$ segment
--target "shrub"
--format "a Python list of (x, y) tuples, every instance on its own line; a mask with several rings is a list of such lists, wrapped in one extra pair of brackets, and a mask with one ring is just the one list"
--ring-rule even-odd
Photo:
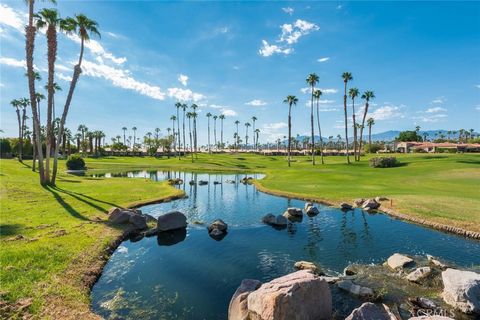
[(376, 168), (384, 168), (395, 167), (399, 165), (400, 164), (398, 160), (394, 157), (375, 157), (370, 159), (370, 166)]
[(85, 170), (85, 162), (81, 156), (77, 154), (73, 154), (75, 155), (70, 155), (67, 160), (66, 165), (69, 170)]
[(2, 158), (3, 158), (7, 156), (11, 156), (12, 149), (11, 146), (10, 141), (6, 138), (1, 138), (0, 141), (0, 154)]

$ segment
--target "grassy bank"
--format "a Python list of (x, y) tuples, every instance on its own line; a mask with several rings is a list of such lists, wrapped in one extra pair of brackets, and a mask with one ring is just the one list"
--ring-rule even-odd
[[(136, 203), (178, 195), (179, 191), (163, 183), (156, 183), (146, 179), (106, 179), (75, 176), (60, 174), (57, 188), (43, 188), (39, 186), (37, 176), (27, 165), (23, 165), (14, 160), (1, 160), (1, 191), (0, 230), (1, 300), (12, 302), (27, 298), (32, 298), (30, 312), (53, 318), (77, 317), (82, 318), (89, 316), (89, 298), (88, 283), (94, 276), (94, 268), (98, 268), (99, 259), (109, 244), (120, 236), (122, 231), (106, 224), (106, 210), (114, 206), (126, 207)], [(27, 304), (29, 300), (20, 300)]]

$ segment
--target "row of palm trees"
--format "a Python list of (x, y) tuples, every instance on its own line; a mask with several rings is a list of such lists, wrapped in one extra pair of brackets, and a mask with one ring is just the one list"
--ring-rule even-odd
[[(65, 129), (65, 124), (78, 80), (82, 71), (81, 67), (83, 58), (85, 42), (89, 41), (91, 35), (100, 36), (97, 23), (81, 13), (73, 17), (61, 18), (57, 10), (45, 8), (35, 14), (35, 0), (27, 0), (28, 10), (28, 23), (26, 27), (26, 60), (30, 107), (32, 115), (34, 145), (37, 153), (39, 177), (42, 185), (55, 185), (58, 165), (58, 158), (59, 150)], [(56, 135), (54, 128), (54, 109), (55, 93), (60, 90), (55, 81), (55, 66), (57, 57), (58, 39), (58, 32), (77, 35), (80, 40), (80, 49), (78, 61), (74, 66), (69, 88), (60, 118)], [(44, 155), (40, 136), (41, 125), (38, 92), (36, 88), (36, 81), (39, 80), (38, 74), (34, 69), (35, 38), (39, 29), (45, 29), (47, 46), (48, 76), (47, 84), (46, 145), (46, 150)], [(53, 167), (50, 171), (50, 163), (53, 154)], [(55, 139), (58, 143), (53, 146)], [(49, 0), (54, 4), (54, 0)]]
[[(321, 131), (319, 105), (321, 97), (323, 93), (320, 89), (316, 89), (319, 79), (318, 74), (312, 73), (306, 79), (307, 86), (309, 84), (311, 95), (311, 101), (310, 105), (311, 109), (310, 117), (311, 137), (311, 157), (312, 165), (315, 165), (315, 139), (314, 116), (314, 101), (316, 102), (317, 122), (320, 144), (320, 149), (321, 163), (324, 164), (323, 149), (323, 140)], [(362, 94), (361, 98), (365, 100), (365, 107), (363, 112), (363, 116), (361, 124), (357, 123), (355, 115), (355, 99), (359, 94), (359, 89), (351, 87), (348, 91), (348, 95), (352, 100), (352, 114), (354, 138), (354, 144), (353, 142), (355, 162), (360, 160), (363, 139), (357, 137), (358, 130), (360, 130), (360, 137), (363, 137), (363, 129), (365, 126), (365, 122), (369, 106), (369, 101), (375, 98), (374, 91), (366, 91)], [(344, 112), (345, 134), (345, 151), (347, 164), (350, 164), (350, 158), (348, 138), (348, 122), (347, 99), (347, 86), (348, 82), (353, 80), (353, 75), (349, 72), (343, 72), (342, 77), (344, 84)], [(288, 105), (288, 152), (288, 164), (290, 167), (291, 157), (291, 117), (292, 107), (298, 103), (298, 98), (293, 95), (288, 95), (283, 102)], [(369, 127), (369, 136), (371, 136), (371, 127), (374, 123), (373, 117), (366, 120)], [(371, 145), (371, 140), (369, 137), (369, 145)]]

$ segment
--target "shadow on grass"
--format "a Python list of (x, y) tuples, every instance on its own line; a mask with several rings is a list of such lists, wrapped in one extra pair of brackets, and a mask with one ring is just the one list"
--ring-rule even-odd
[(480, 165), (480, 159), (478, 160), (459, 160), (455, 161), (458, 163), (467, 164), (473, 164)]
[(22, 229), (22, 225), (18, 224), (0, 224), (0, 235), (3, 236), (9, 236), (18, 234), (21, 229)]

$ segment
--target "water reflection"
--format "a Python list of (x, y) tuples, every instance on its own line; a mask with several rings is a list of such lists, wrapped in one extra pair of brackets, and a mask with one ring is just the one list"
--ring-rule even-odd
[(179, 228), (181, 229), (170, 230), (172, 231), (159, 232), (157, 236), (157, 244), (160, 246), (171, 246), (176, 244), (185, 240), (187, 235), (187, 231), (186, 228)]

